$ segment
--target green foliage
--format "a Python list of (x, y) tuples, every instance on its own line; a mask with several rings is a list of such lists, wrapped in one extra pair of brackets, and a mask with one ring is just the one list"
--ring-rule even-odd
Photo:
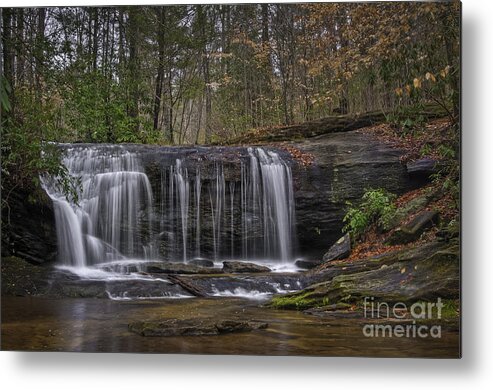
[(376, 223), (380, 228), (386, 228), (394, 215), (396, 209), (393, 203), (395, 196), (383, 189), (368, 189), (363, 195), (361, 203), (356, 207), (348, 202), (349, 207), (344, 217), (343, 221), (345, 225), (343, 229), (344, 232), (350, 232), (352, 236), (356, 239), (362, 236), (367, 230), (372, 223)]
[(53, 105), (39, 97), (34, 96), (28, 89), (19, 89), (16, 94), (14, 110), (3, 116), (2, 129), (2, 144), (1, 148), (2, 154), (2, 207), (7, 204), (10, 192), (14, 189), (22, 189), (31, 191), (39, 187), (41, 175), (53, 176), (61, 191), (68, 197), (77, 201), (77, 180), (71, 177), (67, 169), (61, 162), (61, 151), (55, 144), (49, 142), (60, 137), (57, 112)]
[(426, 122), (426, 118), (422, 114), (425, 107), (422, 102), (418, 102), (412, 105), (397, 105), (392, 112), (388, 115), (386, 119), (389, 124), (400, 131), (400, 134), (404, 136), (417, 130), (423, 129)]

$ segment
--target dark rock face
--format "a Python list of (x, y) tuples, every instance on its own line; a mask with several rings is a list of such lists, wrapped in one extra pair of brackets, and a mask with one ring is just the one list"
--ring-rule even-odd
[(8, 206), (2, 210), (2, 257), (11, 256), (19, 256), (33, 263), (38, 264), (55, 261), (57, 253), (57, 241), (54, 212), (52, 202), (42, 189), (38, 189), (36, 196), (29, 196), (29, 194), (22, 191), (12, 191), (8, 200)]
[(252, 263), (247, 262), (233, 261), (223, 261), (223, 272), (228, 273), (248, 273), (267, 272), (271, 272), (270, 268)]
[(410, 177), (405, 167), (398, 158), (405, 153), (382, 143), (372, 136), (358, 131), (344, 133), (330, 134), (312, 138), (295, 145), (299, 149), (313, 156), (315, 162), (310, 166), (293, 165), (294, 192), (296, 205), (297, 234), (299, 242), (299, 253), (309, 259), (320, 259), (327, 250), (327, 243), (334, 242), (340, 237), (347, 201), (357, 202), (368, 188), (383, 188), (398, 195), (418, 187), (423, 183)]
[(315, 268), (315, 267), (321, 263), (320, 261), (299, 260), (298, 259), (295, 263), (295, 267), (296, 266), (299, 268), (304, 269), (306, 270)]
[(251, 320), (247, 320), (227, 319), (219, 320), (207, 318), (203, 319), (198, 318), (196, 319), (171, 319), (154, 322), (133, 322), (128, 325), (128, 329), (132, 332), (149, 337), (198, 336), (203, 336), (216, 335), (228, 333), (249, 331), (267, 328), (268, 323)]
[(415, 218), (405, 225), (395, 230), (392, 234), (387, 241), (390, 245), (404, 244), (412, 242), (417, 240), (421, 235), (424, 231), (430, 228), (435, 225), (438, 219), (438, 212), (434, 211), (424, 211), (419, 213)]
[(327, 262), (335, 260), (343, 259), (349, 257), (351, 250), (351, 240), (349, 232), (342, 237), (324, 254), (323, 258), (323, 262)]
[(408, 173), (412, 176), (416, 176), (420, 177), (429, 178), (430, 175), (436, 173), (437, 169), (437, 163), (435, 160), (428, 158), (425, 158), (411, 162), (408, 162), (406, 165)]

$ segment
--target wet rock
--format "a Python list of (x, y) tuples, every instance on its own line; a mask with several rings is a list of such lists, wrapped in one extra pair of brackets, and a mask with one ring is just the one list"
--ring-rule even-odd
[(266, 266), (258, 265), (253, 263), (237, 261), (223, 261), (223, 272), (228, 273), (250, 273), (265, 272), (269, 272), (272, 270)]
[(331, 248), (324, 254), (323, 258), (323, 262), (327, 262), (335, 260), (343, 259), (349, 257), (351, 250), (351, 239), (349, 233), (347, 233), (333, 244)]
[(153, 274), (209, 274), (220, 273), (223, 272), (219, 269), (209, 268), (189, 263), (176, 263), (160, 262), (151, 263), (145, 267), (145, 272)]
[(288, 273), (256, 273), (252, 274), (233, 275), (227, 274), (215, 276), (204, 275), (190, 276), (183, 277), (195, 286), (206, 292), (209, 296), (221, 296), (260, 297), (285, 291), (299, 290), (309, 284), (308, 279), (304, 274)]
[(194, 259), (189, 261), (188, 260), (188, 264), (195, 265), (201, 267), (207, 267), (209, 268), (214, 267), (214, 263), (212, 260), (204, 259)]
[(439, 297), (443, 299), (458, 299), (460, 288), (460, 267), (459, 246), (442, 243), (433, 242), (419, 247), (391, 253), (381, 257), (358, 260), (358, 264), (352, 267), (348, 264), (339, 264), (331, 266), (320, 275), (319, 281), (298, 292), (274, 298), (272, 302), (274, 307), (297, 309), (302, 310), (341, 303), (360, 304), (365, 297), (373, 297), (382, 301), (391, 302), (414, 302), (418, 300), (434, 300)]
[(436, 224), (438, 220), (438, 211), (424, 211), (420, 213), (408, 223), (401, 227), (396, 229), (387, 240), (387, 243), (394, 245), (404, 244), (412, 242), (417, 240), (422, 234), (425, 230), (430, 228)]
[(322, 262), (318, 261), (300, 260), (298, 260), (295, 262), (295, 266), (299, 268), (307, 270), (308, 269), (312, 269), (314, 268)]
[(246, 320), (226, 319), (222, 320), (193, 318), (195, 319), (169, 319), (160, 321), (152, 322), (141, 321), (133, 322), (128, 325), (129, 330), (142, 336), (151, 337), (195, 336), (201, 336), (216, 335), (228, 333), (241, 332), (267, 328), (268, 323), (251, 320)]
[(106, 299), (108, 298), (120, 300), (153, 298), (180, 297), (192, 296), (189, 292), (177, 284), (173, 284), (164, 279), (153, 278), (139, 279), (105, 280), (81, 279), (73, 275), (61, 273), (57, 273), (50, 279), (50, 287), (45, 291), (44, 295), (52, 298), (99, 298)]

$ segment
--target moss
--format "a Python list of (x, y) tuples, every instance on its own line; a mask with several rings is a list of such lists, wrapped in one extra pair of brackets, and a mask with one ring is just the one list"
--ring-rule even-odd
[(306, 292), (306, 293), (294, 295), (282, 296), (274, 297), (269, 304), (269, 306), (278, 309), (285, 309), (304, 310), (310, 308), (315, 307), (321, 304), (321, 301), (322, 300), (310, 297), (310, 292)]
[(441, 318), (444, 319), (451, 319), (460, 317), (460, 301), (458, 300), (454, 300), (446, 299), (448, 300), (443, 300), (443, 306), (441, 312)]

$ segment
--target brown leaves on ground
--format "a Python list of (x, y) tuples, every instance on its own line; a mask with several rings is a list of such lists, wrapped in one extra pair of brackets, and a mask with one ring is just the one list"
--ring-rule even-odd
[(404, 163), (426, 157), (439, 161), (442, 157), (439, 153), (439, 146), (448, 144), (450, 140), (456, 137), (456, 134), (452, 134), (451, 124), (449, 118), (440, 118), (429, 122), (420, 130), (411, 131), (406, 134), (402, 134), (402, 130), (396, 129), (389, 124), (381, 124), (364, 128), (361, 131), (365, 133), (374, 135), (382, 142), (396, 148), (402, 149), (406, 152), (400, 159)]
[(314, 161), (314, 156), (299, 149), (293, 146), (284, 144), (282, 145), (278, 145), (276, 146), (287, 151), (292, 157), (295, 160), (300, 164), (305, 167), (312, 165)]

